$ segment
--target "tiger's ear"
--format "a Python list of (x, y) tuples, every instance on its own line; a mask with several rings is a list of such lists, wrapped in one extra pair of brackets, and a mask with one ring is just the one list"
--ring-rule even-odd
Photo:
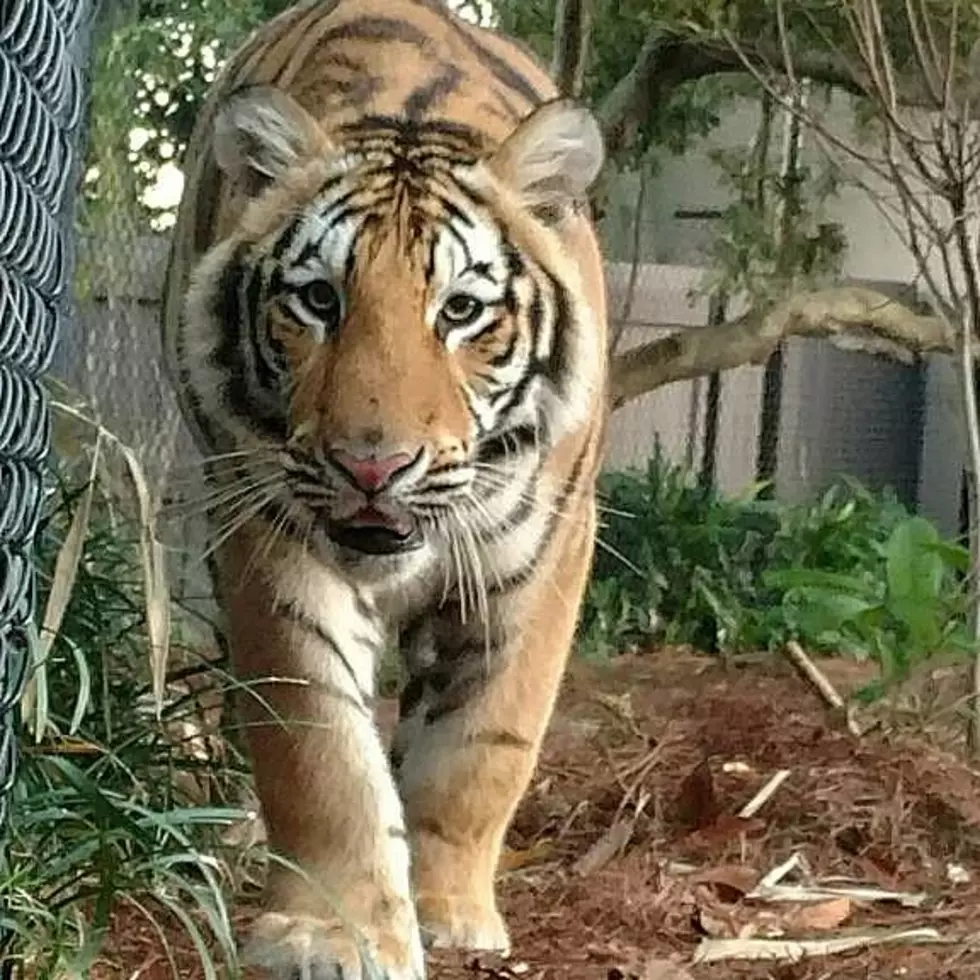
[(327, 140), (313, 118), (286, 93), (270, 85), (257, 85), (241, 89), (228, 98), (217, 112), (213, 126), (213, 144), (216, 161), (229, 178), (250, 194), (255, 194), (269, 183), (278, 179), (289, 168), (329, 149)]
[(564, 213), (568, 207), (583, 199), (602, 167), (604, 160), (603, 140), (597, 121), (589, 110), (569, 100), (561, 99), (544, 104), (526, 117), (488, 160), (489, 167), (499, 179), (517, 191), (526, 205), (536, 212), (545, 214)]

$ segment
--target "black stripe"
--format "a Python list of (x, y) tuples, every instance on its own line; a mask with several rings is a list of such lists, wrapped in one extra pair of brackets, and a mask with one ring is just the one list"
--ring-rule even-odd
[[(474, 228), (475, 224), (472, 218), (464, 212), (455, 204), (447, 199), (441, 197), (437, 197), (440, 203), (449, 217), (460, 222), (470, 229)], [(473, 265), (472, 261), (468, 259), (468, 265)]]
[(241, 315), (240, 294), (246, 271), (244, 262), (245, 246), (241, 244), (235, 251), (221, 273), (213, 294), (209, 309), (210, 317), (221, 327), (221, 339), (211, 356), (211, 365), (227, 370), (242, 369), (241, 358), (242, 347), (240, 331), (241, 327)]
[(432, 233), (430, 239), (427, 252), (428, 252), (426, 261), (425, 276), (426, 281), (429, 282), (434, 278), (436, 261), (436, 252), (438, 241), (438, 235)]
[[(367, 154), (373, 153), (410, 156), (419, 164), (429, 159), (447, 159), (451, 163), (463, 164), (476, 162), (484, 151), (484, 141), (479, 132), (471, 126), (443, 119), (411, 120), (404, 116), (378, 115), (367, 116), (357, 121), (342, 126), (339, 131), (344, 143), (354, 150)], [(438, 156), (449, 153), (451, 158)]]
[(432, 43), (428, 34), (407, 21), (393, 18), (365, 15), (346, 22), (324, 33), (318, 40), (318, 46), (322, 48), (336, 40), (347, 41), (359, 40), (366, 41), (397, 41), (419, 47), (425, 47)]
[(546, 273), (553, 291), (553, 300), (555, 307), (552, 335), (552, 344), (547, 363), (547, 375), (561, 393), (567, 386), (570, 363), (571, 306), (567, 290), (552, 274)]
[(179, 320), (178, 341), (176, 348), (178, 392), (200, 434), (213, 451), (218, 452), (229, 451), (234, 445), (230, 438), (204, 410), (201, 397), (191, 386), (191, 377), (190, 370), (186, 363), (186, 350), (183, 339), (186, 331), (185, 320), (182, 313)]
[(360, 712), (365, 714), (371, 717), (371, 712), (366, 710), (364, 705), (354, 697), (335, 685), (318, 681), (311, 681), (308, 686), (310, 690), (314, 690), (346, 703)]
[(520, 336), (520, 331), (516, 328), (512, 332), (505, 349), (492, 357), (488, 363), (492, 367), (496, 369), (500, 369), (508, 365), (515, 353)]
[[(352, 208), (347, 206), (358, 197), (364, 197), (369, 190), (363, 186), (363, 182), (373, 174), (362, 172), (358, 173), (358, 185), (332, 200), (327, 208), (319, 213), (319, 218), (324, 222), (327, 231), (332, 230)], [(358, 202), (352, 206), (354, 211), (367, 209), (374, 203), (375, 195), (371, 195), (367, 202)]]
[(301, 223), (299, 220), (295, 220), (287, 226), (274, 244), (269, 253), (271, 259), (275, 261), (281, 260), (284, 255), (290, 248), (294, 242), (299, 230)]
[(499, 89), (495, 88), (491, 92), (498, 105), (498, 112), (506, 118), (516, 123), (520, 121), (525, 114), (517, 109), (509, 99)]
[(500, 83), (517, 92), (530, 103), (536, 107), (546, 102), (545, 96), (534, 87), (527, 78), (495, 54), (481, 44), (464, 29), (460, 33), (465, 43), (486, 68), (487, 67)]
[(508, 272), (511, 277), (519, 277), (525, 272), (526, 264), (518, 249), (507, 240), (507, 236), (504, 229), (500, 229), (505, 241), (503, 250)]
[(213, 295), (209, 313), (221, 330), (220, 341), (209, 358), (209, 363), (223, 374), (221, 392), (231, 411), (254, 426), (263, 434), (278, 441), (285, 441), (288, 435), (288, 424), (284, 411), (259, 404), (250, 388), (248, 364), (246, 360), (246, 343), (254, 344), (253, 328), (257, 310), (252, 306), (258, 301), (254, 281), (257, 277), (245, 262), (246, 246), (240, 245), (221, 274)]
[(364, 712), (370, 714), (371, 696), (361, 688), (357, 675), (349, 661), (334, 638), (325, 627), (303, 611), (294, 601), (279, 604), (278, 608), (286, 618), (320, 641), (341, 661), (362, 701), (360, 706)]
[[(498, 409), (498, 423), (506, 418), (507, 413), (523, 402), (528, 389), (535, 379), (543, 373), (539, 364), (534, 361), (529, 361), (525, 373), (511, 390), (507, 403)], [(545, 422), (543, 418), (539, 425), (539, 441), (546, 441)]]
[(344, 108), (361, 110), (366, 107), (384, 86), (383, 78), (366, 74), (347, 80), (332, 80), (330, 84), (338, 92), (345, 97), (342, 104)]
[(545, 315), (545, 309), (543, 296), (540, 284), (532, 279), (533, 295), (527, 311), (529, 330), (531, 337), (531, 349), (533, 353), (537, 351)]
[(513, 90), (518, 92), (529, 102), (536, 106), (544, 102), (545, 98), (524, 76), (498, 56), (484, 47), (473, 35), (470, 28), (464, 24), (444, 6), (431, 0), (422, 0), (423, 5), (432, 12), (440, 16), (444, 22), (452, 27), (460, 38), (501, 83)]
[[(261, 311), (262, 281), (257, 269), (252, 269), (245, 291), (248, 316), (248, 330), (252, 353), (256, 380), (260, 388), (271, 394), (279, 390), (281, 373), (285, 367), (284, 359), (275, 359), (271, 361), (263, 355), (266, 347), (262, 342), (261, 332), (267, 330), (267, 322), (265, 314)], [(275, 343), (271, 337), (267, 337), (269, 346), (278, 346), (282, 354), (281, 345)]]
[(443, 64), (440, 72), (427, 82), (415, 88), (404, 101), (403, 110), (410, 120), (419, 120), (429, 111), (438, 105), (448, 96), (455, 92), (464, 76), (461, 70), (455, 65)]
[(500, 581), (489, 582), (489, 593), (505, 593), (526, 585), (534, 575), (539, 561), (551, 542), (560, 522), (564, 516), (563, 512), (566, 504), (579, 485), (583, 467), (591, 449), (591, 439), (587, 439), (575, 461), (572, 469), (552, 507), (545, 530), (535, 550), (535, 554), (524, 567), (510, 576), (505, 577)]
[(501, 729), (502, 730), (487, 730), (473, 733), (467, 736), (466, 741), (471, 744), (479, 744), (496, 747), (503, 747), (527, 750), (534, 748), (532, 742), (513, 732)]
[(344, 69), (350, 72), (354, 75), (361, 76), (367, 74), (368, 70), (367, 63), (362, 59), (355, 59), (341, 52), (332, 52), (321, 60), (318, 60), (317, 65), (319, 71), (329, 67), (336, 67)]
[(472, 254), (470, 250), (469, 245), (463, 233), (458, 230), (452, 222), (447, 220), (444, 226), (447, 231), (452, 235), (463, 252), (467, 264), (472, 263)]
[(534, 425), (528, 424), (517, 426), (496, 434), (481, 443), (478, 449), (477, 462), (492, 463), (505, 458), (510, 453), (519, 453), (535, 447), (538, 442), (538, 430)]
[(537, 471), (533, 476), (529, 486), (524, 489), (516, 504), (504, 517), (501, 523), (507, 530), (512, 531), (522, 524), (529, 520), (537, 504), (533, 492), (538, 475)]
[[(302, 225), (302, 218), (290, 223), (283, 231), (269, 252), (270, 258), (274, 260), (280, 260), (294, 243), (297, 235)], [(316, 191), (315, 198), (319, 198), (341, 184), (347, 177), (346, 172), (333, 175), (325, 180)]]

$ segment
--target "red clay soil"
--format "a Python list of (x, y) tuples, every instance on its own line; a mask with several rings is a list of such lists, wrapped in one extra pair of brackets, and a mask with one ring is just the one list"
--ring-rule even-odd
[[(777, 980), (954, 980), (980, 978), (980, 875), (980, 777), (952, 753), (906, 734), (852, 736), (794, 671), (778, 663), (725, 669), (716, 661), (672, 650), (663, 654), (624, 658), (602, 668), (576, 664), (568, 677), (534, 782), (513, 825), (498, 894), (514, 943), (510, 959), (432, 953), (428, 961), (431, 980), (686, 980), (738, 978)], [(831, 939), (873, 929), (935, 928), (943, 943), (891, 945), (800, 961), (691, 963), (704, 936)], [(763, 875), (799, 851), (814, 881), (837, 877), (927, 897), (920, 906), (835, 899), (805, 906), (749, 900), (745, 896)], [(109, 949), (93, 975), (100, 980), (163, 980), (174, 975), (157, 936), (137, 919), (120, 916)], [(780, 768), (791, 774), (751, 820), (736, 814)], [(188, 942), (174, 931), (181, 980), (203, 976)]]

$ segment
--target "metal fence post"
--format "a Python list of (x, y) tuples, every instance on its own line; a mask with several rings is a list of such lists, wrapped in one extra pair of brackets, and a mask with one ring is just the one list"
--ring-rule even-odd
[[(88, 66), (93, 0), (0, 0), (0, 845), (6, 838), (9, 801), (18, 761), (18, 704), (29, 665), (35, 611), (33, 543), (44, 497), (44, 475), (51, 429), (49, 408), (41, 382), (60, 330), (72, 316), (70, 286), (74, 263), (73, 222), (74, 201), (84, 151), (80, 144), (86, 105)], [(2, 937), (3, 975), (10, 976), (12, 962), (6, 936)]]

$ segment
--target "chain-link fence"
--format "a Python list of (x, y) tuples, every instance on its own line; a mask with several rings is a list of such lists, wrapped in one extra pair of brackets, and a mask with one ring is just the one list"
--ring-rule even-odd
[(199, 454), (183, 421), (163, 365), (160, 324), (162, 291), (169, 246), (167, 235), (149, 233), (134, 239), (122, 234), (117, 242), (81, 238), (78, 255), (86, 270), (86, 285), (74, 331), (63, 337), (50, 372), (83, 402), (91, 417), (135, 452), (158, 509), (156, 531), (169, 556), (169, 570), (174, 599), (205, 612), (211, 608), (209, 578), (203, 556), (206, 525), (198, 503), (205, 492)]
[[(91, 5), (84, 0), (1, 0), (0, 5), (0, 835), (5, 834), (9, 799), (18, 768), (18, 706), (29, 667), (35, 633), (34, 540), (43, 502), (44, 468), (50, 433), (49, 407), (41, 382), (59, 334), (72, 324), (70, 287), (74, 256), (72, 211), (79, 169), (80, 132), (84, 118)], [(4, 926), (0, 940), (4, 977), (12, 972), (10, 936)]]
[(0, 677), (0, 827), (5, 823), (7, 799), (16, 769), (16, 726), (13, 719), (28, 665), (34, 610), (32, 546), (43, 498), (43, 466), (48, 449), (50, 426), (48, 407), (41, 381), (59, 333), (70, 332), (72, 313), (68, 293), (73, 266), (72, 206), (79, 169), (78, 135), (83, 118), (90, 6), (77, 0), (4, 0), (0, 5)]

